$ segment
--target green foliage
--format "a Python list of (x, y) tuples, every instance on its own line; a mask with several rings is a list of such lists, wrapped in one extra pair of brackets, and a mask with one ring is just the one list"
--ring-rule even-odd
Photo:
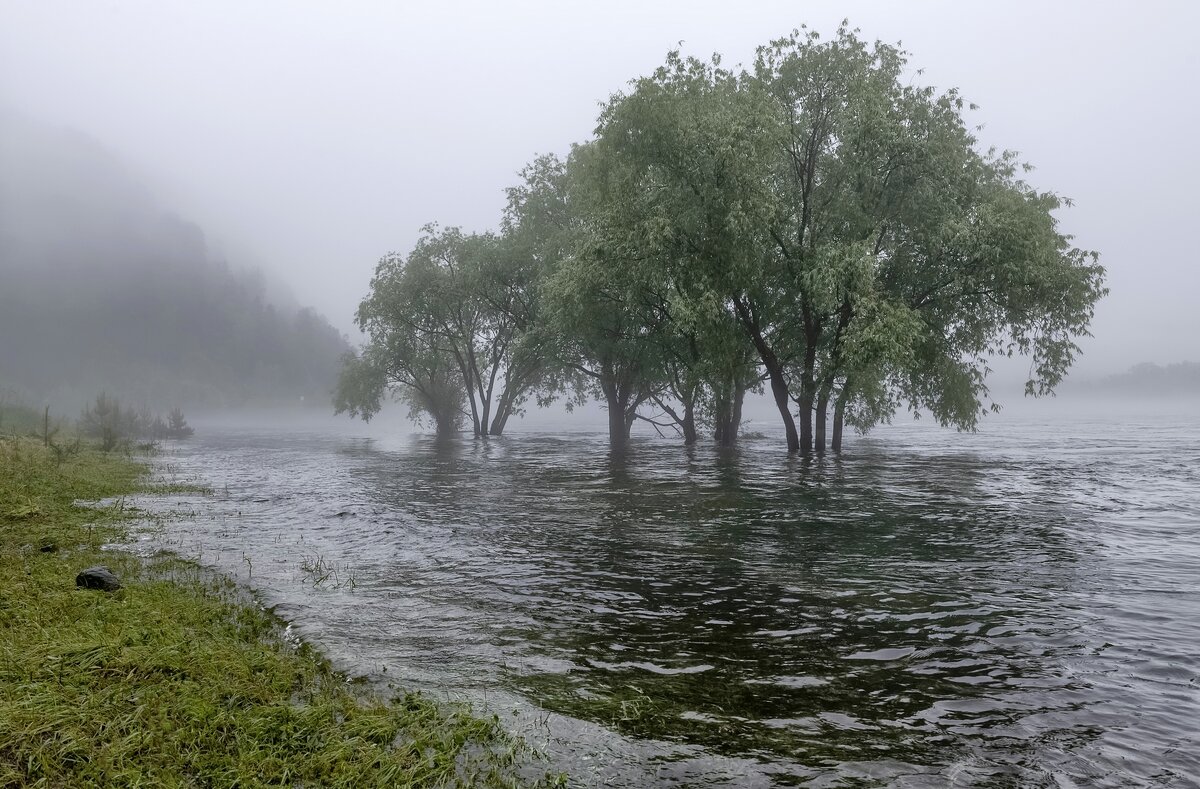
[(615, 448), (623, 445), (638, 408), (661, 388), (664, 372), (661, 339), (667, 321), (665, 292), (655, 270), (634, 256), (640, 252), (617, 233), (605, 214), (609, 211), (607, 161), (596, 145), (575, 147), (562, 182), (563, 200), (572, 213), (569, 243), (557, 251), (562, 256), (546, 277), (543, 287), (546, 329), (554, 336), (554, 357), (558, 366), (569, 373), (576, 390), (602, 400), (610, 412), (610, 437)]
[(386, 390), (388, 382), (386, 371), (382, 365), (372, 363), (364, 352), (363, 356), (353, 352), (348, 352), (342, 356), (342, 368), (334, 394), (335, 414), (348, 413), (351, 417), (360, 418), (368, 422), (382, 409), (382, 397)]
[(356, 319), (370, 340), (361, 356), (346, 357), (335, 408), (368, 418), (379, 410), (383, 394), (389, 390), (407, 402), (414, 417), (430, 416), (441, 433), (457, 430), (463, 416), (469, 417), (476, 437), (501, 434), (507, 421), (545, 377), (545, 364), (540, 332), (535, 330), (539, 305), (538, 279), (541, 267), (533, 248), (540, 242), (522, 229), (515, 208), (503, 237), (487, 234), (464, 235), (458, 228), (441, 229), (431, 224), (407, 257), (391, 253), (379, 262), (369, 295), (361, 304)]
[(686, 328), (688, 315), (707, 314), (737, 321), (757, 350), (787, 423), (786, 394), (798, 406), (802, 429), (794, 448), (823, 448), (823, 434), (812, 435), (814, 411), (820, 431), (830, 398), (848, 398), (856, 424), (864, 428), (889, 416), (901, 402), (930, 411), (941, 422), (968, 429), (974, 427), (986, 397), (986, 357), (1020, 352), (1032, 358), (1029, 394), (1052, 392), (1079, 351), (1073, 339), (1086, 331), (1094, 304), (1105, 293), (1095, 254), (1075, 249), (1059, 231), (1053, 213), (1063, 203), (1056, 195), (1033, 190), (1016, 175), (1024, 169), (1012, 153), (980, 152), (962, 117), (965, 104), (955, 90), (942, 93), (901, 80), (907, 53), (882, 43), (869, 45), (844, 26), (828, 43), (802, 30), (760, 49), (753, 69), (736, 73), (672, 53), (663, 67), (611, 101), (601, 118), (595, 149), (610, 160), (600, 167), (614, 184), (598, 217), (621, 233), (639, 266), (655, 265), (672, 294), (674, 324)]
[(540, 363), (543, 392), (573, 389), (573, 403), (593, 396), (606, 404), (614, 448), (626, 442), (630, 426), (652, 402), (692, 441), (698, 419), (728, 437), (743, 394), (769, 380), (790, 450), (824, 450), (828, 410), (833, 409), (835, 450), (846, 421), (864, 431), (906, 406), (959, 429), (972, 429), (989, 408), (987, 360), (998, 355), (1026, 355), (1031, 362), (1027, 394), (1047, 395), (1059, 384), (1079, 352), (1076, 338), (1086, 335), (1095, 304), (1106, 292), (1097, 254), (1076, 248), (1059, 229), (1056, 213), (1067, 201), (1021, 180), (1028, 168), (1011, 152), (981, 151), (963, 116), (971, 108), (955, 90), (939, 92), (906, 77), (908, 54), (894, 46), (864, 41), (844, 24), (828, 42), (802, 29), (760, 48), (751, 67), (735, 69), (670, 52), (664, 65), (611, 98), (600, 114), (595, 140), (574, 147), (568, 160), (540, 157), (523, 172), (524, 183), (512, 189), (499, 238), (431, 229), (407, 260), (391, 260), (392, 280), (377, 276), (359, 319), (406, 326), (431, 354), (448, 355), (458, 365), (478, 434), (477, 402), (488, 402), (474, 355), (485, 355), (499, 329), (492, 314), (510, 315), (479, 293), (507, 293), (506, 283), (519, 282), (520, 303), (537, 304), (514, 322), (513, 347), (527, 348)]
[(432, 419), (440, 434), (455, 431), (461, 423), (467, 391), (444, 328), (444, 306), (452, 301), (452, 295), (439, 290), (448, 285), (437, 261), (448, 245), (446, 238), (424, 237), (412, 257), (413, 264), (395, 252), (381, 259), (371, 283), (371, 293), (360, 305), (355, 319), (370, 341), (361, 355), (344, 357), (342, 374), (335, 396), (335, 408), (368, 419), (379, 411), (384, 393), (390, 390), (406, 401), (414, 417)]
[(621, 251), (624, 268), (615, 262), (614, 277), (634, 275), (658, 305), (646, 334), (660, 356), (658, 392), (665, 390), (684, 407), (682, 418), (655, 393), (654, 400), (688, 433), (688, 422), (697, 415), (719, 425), (746, 390), (757, 386), (759, 376), (747, 354), (747, 343), (736, 319), (734, 302), (762, 283), (755, 233), (765, 218), (766, 157), (770, 149), (769, 123), (760, 97), (738, 91), (738, 81), (715, 62), (707, 64), (672, 53), (665, 66), (637, 83), (629, 94), (616, 96), (603, 111), (590, 167), (593, 197), (585, 206), (608, 246)]

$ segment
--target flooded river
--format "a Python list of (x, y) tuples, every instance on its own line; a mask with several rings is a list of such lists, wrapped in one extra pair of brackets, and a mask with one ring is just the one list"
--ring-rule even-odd
[(295, 627), (348, 670), (496, 710), (584, 786), (1200, 786), (1200, 417), (1143, 417), (1136, 423), (1060, 417), (992, 420), (980, 434), (963, 435), (921, 423), (891, 426), (852, 441), (844, 457), (810, 461), (786, 458), (777, 439), (750, 439), (735, 453), (643, 436), (625, 462), (610, 460), (603, 433), (517, 431), (497, 441), (439, 441), (356, 424), (314, 429), (199, 423), (195, 440), (168, 446), (159, 460), (168, 476), (210, 484), (213, 494), (145, 502), (181, 514), (149, 540), (246, 580)]

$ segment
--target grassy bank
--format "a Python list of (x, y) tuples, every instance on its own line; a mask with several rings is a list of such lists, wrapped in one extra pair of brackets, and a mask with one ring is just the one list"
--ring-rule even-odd
[[(0, 786), (525, 786), (529, 755), (492, 720), (412, 694), (387, 701), (369, 696), (344, 680), (314, 651), (284, 639), (280, 622), (248, 601), (232, 583), (170, 556), (144, 561), (101, 546), (122, 538), (133, 513), (119, 502), (102, 510), (78, 506), (72, 502), (122, 496), (145, 487), (145, 467), (127, 458), (87, 450), (63, 460), (34, 440), (5, 438), (0, 447)], [(75, 588), (76, 572), (95, 563), (109, 566), (121, 579), (124, 588), (111, 593)]]

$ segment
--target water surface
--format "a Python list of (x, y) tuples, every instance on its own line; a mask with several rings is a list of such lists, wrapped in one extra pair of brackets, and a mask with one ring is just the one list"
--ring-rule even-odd
[(583, 785), (812, 786), (1200, 786), (1200, 419), (1146, 417), (1137, 425), (1103, 419), (1005, 420), (968, 436), (919, 424), (882, 428), (838, 459), (789, 460), (773, 440), (752, 440), (733, 453), (644, 437), (624, 462), (608, 458), (603, 434), (522, 432), (487, 443), (398, 435), (373, 439), (363, 426), (317, 430), (201, 425), (194, 440), (169, 447), (163, 459), (171, 474), (210, 483), (215, 494), (169, 501), (184, 513), (156, 540), (250, 582), (301, 631), (350, 669), (498, 709)]

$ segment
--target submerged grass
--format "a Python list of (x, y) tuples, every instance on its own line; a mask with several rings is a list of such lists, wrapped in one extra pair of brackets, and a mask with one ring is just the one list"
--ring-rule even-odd
[[(332, 786), (522, 786), (564, 782), (561, 777), (530, 777), (530, 754), (492, 719), (475, 717), (466, 709), (409, 693), (386, 702), (348, 684), (318, 653), (285, 638), (280, 621), (248, 600), (232, 582), (169, 555), (147, 560), (102, 548), (120, 537), (133, 514), (118, 497), (144, 488), (145, 467), (128, 458), (86, 451), (62, 461), (35, 441), (0, 438), (0, 729), (0, 786)], [(76, 589), (75, 573), (94, 564), (106, 564), (121, 578), (124, 588), (112, 593)], [(97, 509), (79, 505), (78, 500), (111, 499), (116, 503)]]

